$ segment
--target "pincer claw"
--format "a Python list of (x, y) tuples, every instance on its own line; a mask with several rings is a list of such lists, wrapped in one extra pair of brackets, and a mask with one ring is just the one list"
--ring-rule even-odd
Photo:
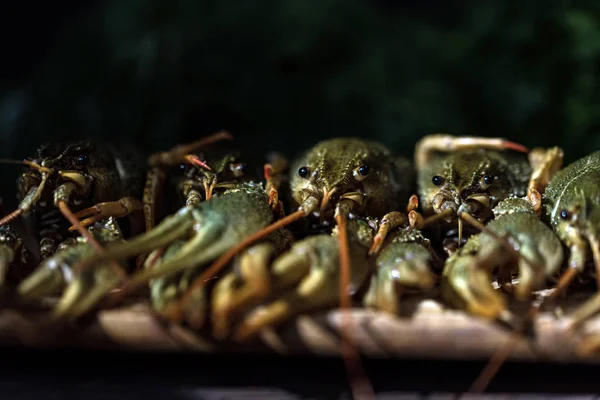
[(108, 265), (101, 265), (96, 268), (86, 270), (72, 282), (69, 284), (60, 300), (53, 313), (54, 318), (58, 319), (79, 317), (91, 310), (98, 302), (102, 298), (118, 285), (119, 281), (119, 277), (115, 275)]

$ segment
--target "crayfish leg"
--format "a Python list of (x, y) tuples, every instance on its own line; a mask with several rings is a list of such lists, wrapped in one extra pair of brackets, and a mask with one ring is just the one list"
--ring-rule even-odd
[(284, 215), (283, 203), (280, 202), (279, 195), (279, 190), (283, 182), (284, 178), (283, 172), (287, 169), (288, 164), (286, 159), (282, 156), (278, 154), (274, 154), (270, 156), (271, 162), (264, 165), (264, 169), (265, 189), (269, 197), (269, 203), (272, 208), (281, 219)]
[(158, 195), (163, 189), (166, 178), (166, 173), (159, 167), (149, 168), (147, 174), (146, 181), (143, 193), (143, 211), (146, 231), (149, 231), (153, 229), (156, 223), (156, 219), (157, 209), (161, 207), (161, 200)]
[(565, 291), (577, 275), (583, 271), (585, 265), (587, 248), (581, 243), (576, 243), (570, 247), (570, 255), (567, 269), (560, 277), (554, 291), (548, 298), (552, 299), (556, 298)]
[(241, 342), (252, 338), (264, 328), (279, 325), (297, 314), (325, 306), (335, 304), (337, 297), (335, 290), (331, 290), (331, 281), (325, 272), (321, 270), (311, 270), (306, 278), (301, 281), (297, 287), (292, 290), (292, 292), (282, 296), (282, 298), (271, 303), (252, 312), (238, 327), (233, 336), (234, 340)]
[(411, 227), (418, 229), (422, 229), (426, 227), (431, 225), (439, 220), (446, 218), (453, 214), (453, 210), (447, 209), (443, 211), (430, 216), (426, 218), (423, 218), (422, 214), (418, 213), (417, 211), (413, 210), (409, 212), (409, 221), (411, 221)]
[(270, 291), (270, 276), (268, 268), (269, 262), (275, 250), (275, 246), (270, 243), (262, 243), (251, 248), (240, 255), (238, 264), (239, 268), (239, 277), (235, 272), (231, 272), (217, 283), (213, 292), (213, 336), (219, 339), (225, 338), (229, 333), (229, 321), (232, 316), (239, 312), (242, 308), (250, 306), (255, 302), (266, 297)]
[(535, 212), (539, 214), (542, 206), (541, 199), (541, 194), (543, 194), (547, 185), (556, 172), (561, 169), (563, 163), (564, 151), (558, 147), (554, 147), (549, 149), (541, 149), (537, 148), (532, 150), (529, 155), (529, 162), (533, 169), (528, 186), (527, 199), (533, 207)]
[[(135, 211), (141, 210), (143, 207), (142, 202), (132, 196), (128, 196), (115, 201), (99, 203), (93, 206), (75, 213), (76, 218), (87, 218), (79, 222), (82, 227), (87, 227), (101, 220), (111, 218), (121, 218), (126, 216)], [(72, 231), (77, 227), (73, 226), (68, 229)]]
[(600, 293), (596, 293), (593, 297), (589, 299), (583, 304), (576, 309), (571, 315), (572, 322), (571, 323), (571, 329), (575, 329), (582, 325), (582, 324), (596, 313), (600, 312)]
[(369, 250), (369, 255), (373, 255), (377, 253), (380, 249), (389, 231), (401, 226), (406, 225), (408, 221), (406, 216), (402, 212), (394, 211), (384, 215), (379, 226), (379, 228), (373, 240), (373, 244)]

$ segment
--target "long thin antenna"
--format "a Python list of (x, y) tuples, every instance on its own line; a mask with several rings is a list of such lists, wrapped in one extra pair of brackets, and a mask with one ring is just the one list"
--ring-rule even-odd
[(375, 399), (375, 395), (372, 387), (360, 363), (360, 355), (350, 335), (345, 334), (352, 329), (349, 310), (351, 306), (351, 299), (348, 291), (351, 284), (351, 266), (347, 233), (346, 218), (341, 213), (336, 216), (338, 233), (340, 272), (339, 288), (341, 317), (341, 353), (350, 383), (352, 393), (354, 399)]
[[(100, 244), (93, 236), (89, 231), (82, 226), (77, 218), (72, 212), (65, 201), (58, 201), (57, 204), (58, 208), (65, 217), (77, 230), (98, 253), (104, 253), (104, 248)], [(114, 261), (110, 262), (111, 267), (120, 279), (125, 280), (126, 278), (126, 274), (122, 268)]]

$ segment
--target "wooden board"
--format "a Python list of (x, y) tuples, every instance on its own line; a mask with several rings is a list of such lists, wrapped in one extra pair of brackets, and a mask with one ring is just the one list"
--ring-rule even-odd
[[(89, 323), (67, 326), (58, 326), (40, 315), (7, 309), (0, 311), (0, 340), (5, 344), (32, 346), (66, 346), (178, 351), (230, 352), (245, 351), (273, 351), (283, 354), (312, 354), (331, 355), (338, 354), (342, 312), (335, 310), (301, 316), (277, 330), (266, 330), (261, 334), (261, 344), (244, 345), (220, 344), (180, 326), (171, 325), (153, 315), (145, 303), (131, 306), (102, 311)], [(353, 339), (364, 354), (377, 357), (415, 357), (453, 359), (475, 359), (488, 357), (500, 346), (506, 343), (511, 332), (508, 328), (469, 315), (461, 311), (444, 307), (435, 297), (431, 298), (413, 297), (403, 301), (403, 315), (399, 317), (364, 309), (353, 309), (350, 313)], [(586, 349), (600, 337), (600, 316), (591, 320), (574, 334), (566, 330), (570, 320), (550, 312), (541, 312), (535, 320), (535, 335), (521, 340), (512, 353), (511, 358), (522, 360), (582, 361), (581, 350)], [(560, 306), (567, 312), (586, 298), (586, 296), (572, 296)], [(599, 352), (599, 357), (585, 357), (586, 361), (597, 362), (600, 358)]]

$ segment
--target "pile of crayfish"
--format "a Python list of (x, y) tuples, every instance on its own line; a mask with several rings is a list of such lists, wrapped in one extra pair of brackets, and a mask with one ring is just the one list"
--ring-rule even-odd
[[(18, 180), (18, 208), (0, 219), (0, 286), (5, 307), (39, 306), (56, 320), (73, 320), (105, 308), (145, 300), (161, 318), (211, 336), (214, 340), (241, 342), (255, 339), (264, 328), (274, 328), (299, 315), (328, 308), (360, 306), (398, 315), (405, 293), (438, 290), (447, 304), (479, 317), (516, 326), (532, 317), (515, 315), (508, 307), (509, 300), (529, 303), (534, 310), (567, 294), (571, 287), (596, 279), (600, 287), (600, 152), (595, 152), (564, 167), (561, 148), (530, 148), (504, 139), (437, 134), (425, 136), (415, 147), (414, 162), (373, 141), (354, 138), (335, 138), (318, 143), (291, 162), (276, 152), (253, 164), (241, 152), (224, 145), (236, 142), (228, 132), (219, 133), (142, 159), (135, 149), (103, 143), (80, 142), (42, 146), (35, 157), (16, 162), (26, 167)], [(572, 316), (576, 327), (600, 310), (600, 295), (581, 305)]]

